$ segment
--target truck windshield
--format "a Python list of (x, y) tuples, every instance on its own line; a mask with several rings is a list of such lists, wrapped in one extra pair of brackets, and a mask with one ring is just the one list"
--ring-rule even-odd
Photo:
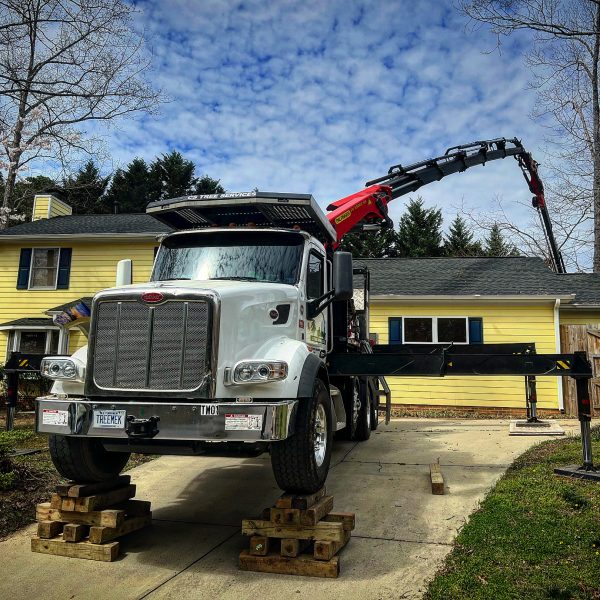
[(186, 279), (197, 280), (225, 279), (295, 284), (298, 280), (303, 249), (304, 239), (301, 235), (292, 233), (242, 232), (205, 233), (196, 235), (178, 235), (164, 240), (158, 252), (151, 281)]

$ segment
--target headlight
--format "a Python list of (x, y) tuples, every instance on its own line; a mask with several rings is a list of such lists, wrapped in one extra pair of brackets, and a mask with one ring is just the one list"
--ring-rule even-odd
[(233, 382), (237, 384), (254, 383), (263, 383), (272, 381), (285, 379), (287, 377), (288, 369), (287, 363), (282, 361), (245, 361), (237, 363), (233, 370)]
[(55, 357), (50, 357), (42, 359), (40, 367), (41, 374), (49, 379), (58, 380), (68, 380), (84, 382), (85, 376), (85, 367), (81, 362), (71, 358)]

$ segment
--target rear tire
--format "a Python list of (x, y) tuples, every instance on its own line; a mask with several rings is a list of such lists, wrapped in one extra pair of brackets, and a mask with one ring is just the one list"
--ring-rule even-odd
[(91, 483), (109, 480), (119, 475), (129, 459), (131, 453), (107, 452), (99, 440), (91, 438), (81, 438), (58, 435), (49, 435), (49, 450), (52, 461), (58, 472), (65, 478), (83, 483)]
[(379, 389), (378, 381), (376, 379), (374, 385), (375, 392), (371, 391), (372, 395), (371, 400), (371, 430), (374, 431), (378, 428), (379, 420), (379, 413), (380, 397), (378, 393)]
[(289, 493), (304, 494), (314, 493), (323, 487), (329, 470), (333, 432), (330, 395), (324, 383), (317, 378), (312, 397), (300, 400), (295, 423), (295, 433), (285, 440), (271, 444), (271, 462), (276, 481), (280, 488)]
[(366, 379), (359, 379), (359, 387), (360, 407), (358, 412), (358, 416), (354, 439), (358, 441), (365, 441), (369, 439), (371, 434), (372, 400), (372, 394)]

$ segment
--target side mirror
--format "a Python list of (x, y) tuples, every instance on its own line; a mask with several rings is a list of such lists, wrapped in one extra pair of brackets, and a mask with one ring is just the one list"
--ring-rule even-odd
[(333, 253), (333, 288), (335, 292), (335, 300), (350, 300), (353, 295), (353, 265), (352, 254), (348, 252), (342, 252), (338, 251)]

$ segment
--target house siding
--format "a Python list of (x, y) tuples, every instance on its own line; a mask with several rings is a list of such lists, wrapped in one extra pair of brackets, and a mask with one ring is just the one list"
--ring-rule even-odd
[(594, 310), (590, 311), (583, 309), (577, 309), (577, 312), (564, 310), (565, 311), (560, 311), (560, 324), (563, 325), (589, 325), (587, 324), (598, 326), (600, 323), (600, 310)]
[[(150, 275), (154, 257), (154, 249), (157, 243), (149, 240), (142, 241), (134, 240), (123, 241), (117, 240), (98, 242), (82, 242), (73, 240), (68, 242), (52, 243), (35, 243), (7, 244), (0, 247), (0, 324), (23, 317), (43, 317), (45, 311), (50, 308), (81, 297), (94, 295), (99, 290), (114, 286), (115, 282), (117, 262), (125, 257), (133, 260), (133, 283), (146, 282)], [(64, 247), (72, 249), (72, 255), (69, 288), (56, 290), (17, 290), (16, 285), (20, 251), (22, 247)], [(85, 344), (85, 335), (72, 332), (70, 338), (70, 352)], [(0, 364), (5, 362), (7, 348), (8, 332), (0, 332)]]
[[(440, 304), (435, 306), (373, 301), (371, 305), (370, 320), (370, 332), (378, 334), (379, 343), (386, 344), (388, 340), (388, 319), (392, 317), (413, 316), (462, 316), (483, 318), (484, 343), (502, 343), (535, 342), (538, 353), (555, 353), (556, 345), (553, 305), (549, 303), (529, 306), (512, 306), (508, 304)], [(428, 378), (404, 377), (388, 377), (393, 403), (398, 404), (524, 408), (524, 377), (480, 377), (432, 377)], [(558, 381), (556, 377), (537, 377), (538, 408), (558, 409)]]

